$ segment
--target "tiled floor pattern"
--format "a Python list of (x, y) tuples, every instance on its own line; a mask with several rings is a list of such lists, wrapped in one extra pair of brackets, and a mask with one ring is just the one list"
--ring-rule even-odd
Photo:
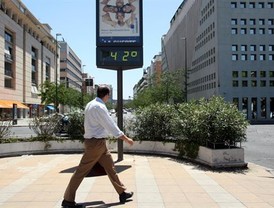
[[(111, 184), (106, 176), (85, 178), (77, 192), (76, 201), (82, 203), (88, 208), (120, 207), (137, 208), (199, 208), (203, 207), (208, 208), (214, 207), (233, 208), (240, 208), (244, 207), (257, 208), (263, 208), (274, 207), (274, 176), (261, 166), (250, 164), (248, 170), (230, 171), (212, 171), (201, 166), (172, 159), (168, 157), (164, 157), (137, 155), (129, 155), (125, 154), (123, 161), (116, 163), (118, 173), (121, 180), (127, 186), (129, 191), (134, 191), (134, 195), (132, 200), (123, 205), (118, 203), (118, 196)], [(29, 208), (59, 208), (62, 200), (63, 193), (70, 178), (81, 157), (81, 154), (57, 154), (53, 155), (34, 155), (15, 157), (0, 158), (0, 208), (20, 208), (24, 207)], [(113, 154), (115, 160), (117, 155)]]

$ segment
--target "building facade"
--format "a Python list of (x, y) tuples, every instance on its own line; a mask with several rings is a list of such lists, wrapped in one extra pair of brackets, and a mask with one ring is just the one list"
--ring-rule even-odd
[(224, 97), (226, 101), (233, 103), (243, 112), (250, 121), (254, 122), (273, 122), (274, 118), (274, 18), (274, 0), (268, 0), (249, 1), (235, 0), (184, 0), (172, 18), (170, 24), (170, 28), (166, 35), (162, 38), (163, 70), (177, 70), (181, 69), (185, 71), (185, 75), (181, 81), (186, 83), (187, 97), (188, 100), (195, 100), (203, 97), (207, 99), (215, 95)]
[(11, 104), (17, 104), (17, 116), (20, 118), (38, 115), (43, 112), (45, 106), (41, 105), (41, 100), (38, 95), (40, 86), (46, 79), (54, 83), (56, 79), (56, 74), (59, 81), (59, 71), (55, 63), (59, 62), (56, 49), (56, 43), (54, 38), (51, 34), (51, 29), (49, 25), (40, 23), (32, 14), (20, 0), (1, 0), (0, 3), (0, 110), (0, 114), (10, 114), (12, 110)]

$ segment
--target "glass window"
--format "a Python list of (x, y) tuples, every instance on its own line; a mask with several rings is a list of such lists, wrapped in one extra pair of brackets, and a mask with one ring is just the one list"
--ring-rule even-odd
[(260, 71), (260, 77), (266, 77), (266, 71)]
[(237, 80), (233, 80), (232, 84), (234, 88), (235, 87), (238, 87), (239, 85), (238, 81)]
[(232, 74), (233, 78), (238, 78), (238, 71), (233, 71)]
[(274, 19), (268, 19), (268, 25), (274, 25)]
[(246, 54), (242, 54), (241, 57), (241, 58), (242, 61), (246, 61), (247, 59), (247, 55)]
[(253, 87), (257, 87), (257, 81), (256, 80), (252, 80), (251, 83), (252, 88)]
[(270, 8), (274, 8), (273, 5), (273, 3), (272, 2), (268, 2), (267, 4), (267, 8), (272, 9)]
[(251, 53), (250, 58), (251, 61), (255, 61), (256, 59), (256, 54), (252, 54)]
[(250, 28), (250, 33), (251, 35), (256, 34), (256, 29), (254, 28)]
[(232, 34), (237, 34), (237, 28), (232, 28), (231, 31)]
[(253, 77), (257, 77), (257, 72), (255, 71), (251, 71), (251, 72), (250, 76)]
[(259, 19), (259, 25), (265, 25), (265, 20), (263, 19)]
[(232, 45), (232, 51), (237, 51), (238, 50), (238, 46), (236, 45)]
[(248, 81), (244, 80), (242, 82), (242, 87), (248, 87)]
[(237, 19), (231, 19), (231, 25), (237, 25)]
[(264, 2), (259, 2), (258, 4), (258, 8), (262, 8), (260, 9), (264, 8)]
[(255, 8), (255, 2), (250, 2), (249, 4), (249, 8)]
[(246, 71), (242, 71), (242, 77), (245, 78), (248, 76), (248, 72)]
[(256, 51), (256, 45), (250, 45), (250, 51)]
[(274, 49), (274, 45), (269, 45), (268, 49), (269, 51), (273, 51)]
[(274, 34), (274, 28), (269, 28), (268, 31), (269, 36), (270, 35)]
[(274, 87), (274, 81), (272, 80), (270, 80), (269, 85), (270, 87)]
[(270, 54), (269, 57), (269, 61), (273, 61), (274, 59), (274, 54)]
[(256, 20), (254, 19), (250, 19), (250, 25), (255, 25), (256, 24)]
[(261, 35), (265, 34), (265, 29), (263, 28), (259, 28), (259, 34)]
[(246, 8), (246, 2), (240, 2), (240, 8)]
[(233, 100), (233, 104), (238, 108), (239, 108), (239, 98), (235, 98), (234, 96)]
[(269, 77), (274, 77), (274, 71), (269, 71)]
[(236, 54), (232, 54), (232, 61), (237, 61), (238, 59), (238, 55)]
[(265, 59), (265, 54), (260, 54), (259, 59), (260, 61), (264, 61)]
[(240, 33), (242, 34), (246, 34), (247, 29), (245, 28), (241, 28)]
[(259, 48), (260, 51), (265, 51), (265, 45), (260, 45)]
[(266, 81), (265, 80), (261, 80), (260, 83), (260, 87), (266, 87)]
[(247, 51), (247, 45), (241, 45), (241, 51)]
[(246, 19), (241, 19), (240, 22), (241, 25), (246, 25)]
[(231, 2), (231, 8), (237, 8), (237, 2)]

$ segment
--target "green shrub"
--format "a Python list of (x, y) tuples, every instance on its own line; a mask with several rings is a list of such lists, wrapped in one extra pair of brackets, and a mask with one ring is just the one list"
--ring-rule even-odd
[(75, 140), (84, 140), (84, 117), (83, 113), (82, 113), (75, 112), (68, 115), (69, 119), (69, 122), (67, 128), (67, 132), (70, 139)]
[(0, 117), (0, 143), (4, 142), (3, 139), (7, 139), (11, 133), (12, 121), (11, 119), (5, 119)]
[(176, 133), (175, 129), (177, 120), (177, 113), (173, 105), (161, 104), (155, 104), (142, 108), (136, 111), (135, 117), (131, 125), (131, 131), (134, 132), (135, 138), (139, 140), (162, 141), (166, 141), (170, 139), (175, 137), (175, 133)]

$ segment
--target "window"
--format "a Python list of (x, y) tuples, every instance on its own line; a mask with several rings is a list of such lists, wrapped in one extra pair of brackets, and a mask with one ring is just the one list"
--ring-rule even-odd
[(274, 54), (270, 54), (269, 57), (269, 61), (273, 61), (274, 59)]
[(241, 45), (241, 51), (247, 51), (247, 45)]
[(246, 8), (246, 2), (240, 2), (240, 8)]
[(274, 71), (269, 71), (269, 77), (274, 77)]
[(232, 28), (231, 30), (231, 34), (237, 34), (237, 28)]
[(260, 61), (264, 61), (265, 59), (265, 54), (260, 54), (259, 59)]
[(269, 51), (273, 51), (274, 49), (274, 45), (269, 45), (268, 49)]
[(261, 80), (260, 83), (260, 87), (266, 87), (266, 81), (265, 80)]
[(256, 51), (256, 45), (250, 45), (250, 51)]
[(248, 77), (248, 75), (247, 71), (242, 71), (242, 77), (244, 78)]
[(265, 51), (265, 45), (260, 45), (259, 48), (260, 51)]
[(258, 4), (258, 8), (262, 9), (263, 7), (264, 9), (264, 2), (259, 2)]
[(238, 55), (236, 54), (232, 54), (232, 61), (237, 61), (238, 59)]
[(256, 54), (252, 54), (251, 53), (250, 58), (251, 61), (255, 61), (256, 59)]
[(237, 25), (237, 19), (231, 19), (231, 25)]
[(231, 50), (235, 52), (236, 51), (238, 50), (238, 46), (236, 45), (232, 45), (232, 46)]
[(274, 19), (268, 19), (268, 25), (274, 25)]
[(269, 28), (268, 31), (269, 36), (270, 35), (274, 34), (274, 28)]
[(257, 81), (256, 80), (252, 80), (251, 83), (252, 88), (253, 87), (257, 87)]
[(255, 71), (251, 71), (250, 76), (255, 78), (256, 76), (257, 78), (257, 72)]
[(274, 8), (273, 5), (273, 3), (272, 2), (268, 2), (267, 4), (267, 8), (270, 9)]
[(240, 22), (241, 25), (246, 25), (246, 19), (241, 19)]
[(232, 74), (233, 79), (234, 78), (238, 78), (238, 71), (233, 71)]
[(265, 29), (263, 28), (259, 28), (259, 34), (261, 35), (265, 34)]
[(256, 24), (256, 20), (254, 19), (250, 19), (249, 23), (251, 24), (249, 25), (255, 25)]
[(256, 29), (254, 28), (250, 28), (250, 33), (251, 35), (256, 34)]
[(252, 8), (250, 9), (255, 8), (255, 2), (250, 2), (249, 4), (249, 8)]
[(274, 81), (272, 80), (270, 80), (269, 85), (270, 87), (274, 87)]
[(259, 19), (259, 25), (265, 25), (265, 20), (263, 19)]
[(244, 80), (243, 82), (242, 80), (242, 87), (248, 87), (248, 81)]
[(237, 8), (237, 2), (231, 2), (231, 8), (234, 8), (232, 9)]
[(247, 29), (245, 28), (241, 28), (240, 33), (243, 34), (241, 35), (246, 34)]
[(247, 59), (247, 55), (246, 54), (242, 54), (241, 57), (241, 58), (242, 61), (246, 61)]
[(234, 87), (238, 87), (239, 85), (238, 81), (237, 80), (233, 80), (232, 83), (233, 88)]
[(260, 71), (260, 77), (266, 77), (266, 71)]

